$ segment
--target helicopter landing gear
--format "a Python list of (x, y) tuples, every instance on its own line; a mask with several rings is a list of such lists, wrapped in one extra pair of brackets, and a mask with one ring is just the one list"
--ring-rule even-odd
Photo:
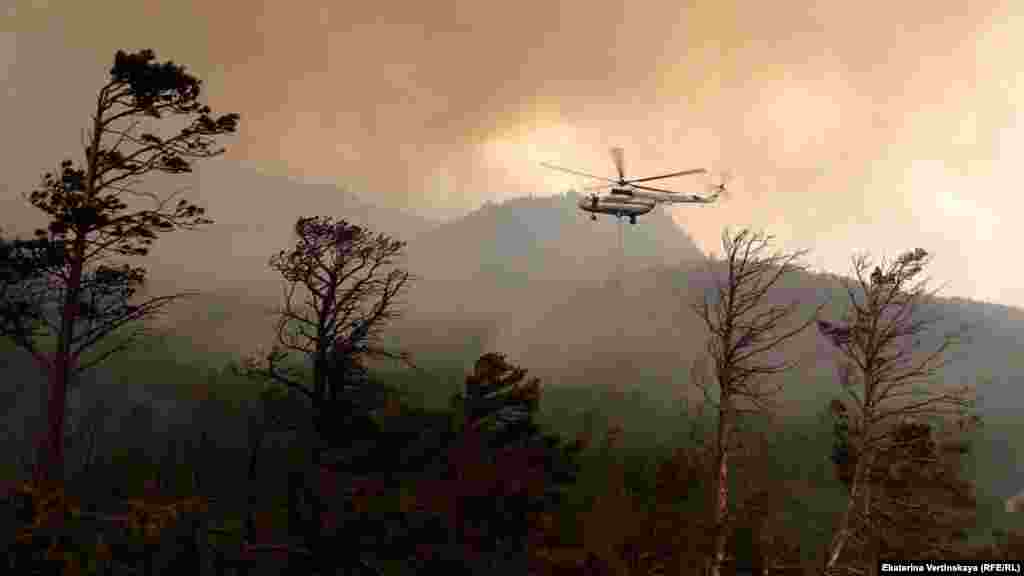
[(637, 222), (636, 217), (635, 215), (631, 215), (630, 218), (630, 223), (631, 225), (635, 225)]

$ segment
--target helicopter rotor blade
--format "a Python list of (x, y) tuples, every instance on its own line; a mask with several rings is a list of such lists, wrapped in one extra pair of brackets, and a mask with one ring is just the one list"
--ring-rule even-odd
[(625, 182), (628, 183), (643, 182), (679, 176), (698, 174), (703, 174), (708, 171), (705, 169), (702, 168), (698, 169), (694, 169), (676, 172), (658, 176), (647, 177), (628, 180)]
[(611, 148), (611, 154), (619, 176), (620, 181), (625, 182), (624, 173), (624, 149), (619, 147)]
[(564, 172), (580, 176), (582, 176), (613, 183), (614, 184), (618, 183), (618, 181), (613, 179), (594, 175), (569, 169), (545, 163), (541, 163), (541, 165), (547, 168)]
[(646, 190), (664, 193), (673, 194), (678, 194), (681, 192), (654, 187), (634, 184), (630, 184), (631, 187)]

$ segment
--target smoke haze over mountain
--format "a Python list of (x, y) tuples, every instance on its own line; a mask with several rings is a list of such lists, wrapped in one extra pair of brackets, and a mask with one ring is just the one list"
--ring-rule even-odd
[[(639, 175), (695, 166), (732, 169), (737, 174), (732, 201), (709, 209), (676, 208), (668, 210), (704, 250), (715, 249), (723, 225), (755, 225), (775, 233), (787, 248), (813, 247), (813, 263), (833, 271), (846, 270), (852, 251), (892, 254), (918, 245), (938, 254), (933, 273), (956, 295), (1024, 305), (1023, 279), (1004, 268), (1000, 247), (1013, 241), (1012, 223), (1001, 216), (1020, 211), (1016, 157), (1020, 148), (1021, 7), (1009, 2), (868, 3), (815, 5), (798, 1), (758, 5), (730, 1), (703, 5), (548, 2), (507, 3), (454, 0), (426, 3), (388, 1), (328, 7), (305, 1), (247, 3), (14, 0), (0, 29), (1, 123), (20, 138), (5, 140), (0, 168), (4, 171), (3, 226), (25, 223), (20, 194), (66, 153), (79, 153), (80, 131), (116, 48), (153, 47), (159, 56), (187, 64), (203, 80), (213, 108), (242, 112), (242, 132), (228, 144), (228, 159), (246, 161), (262, 171), (344, 186), (374, 204), (412, 209), (424, 215), (448, 217), (470, 211), (484, 202), (523, 195), (560, 193), (580, 180), (541, 169), (537, 162), (550, 161), (593, 172), (611, 173), (608, 145), (625, 147), (629, 173)], [(275, 215), (242, 205), (252, 221), (273, 225)], [(666, 184), (696, 192), (703, 181), (683, 180)], [(224, 199), (241, 199), (246, 192), (228, 186)]]

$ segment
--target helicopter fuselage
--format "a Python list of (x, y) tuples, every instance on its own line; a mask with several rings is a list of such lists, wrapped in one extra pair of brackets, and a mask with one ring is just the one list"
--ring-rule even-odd
[(673, 194), (654, 192), (628, 187), (611, 187), (611, 194), (615, 197), (622, 199), (628, 199), (634, 201), (648, 201), (657, 204), (706, 203), (712, 202), (717, 198), (717, 194), (706, 197), (699, 196), (691, 194), (687, 195), (683, 194)]
[(633, 217), (651, 212), (657, 203), (651, 200), (636, 199), (620, 196), (607, 195), (598, 197), (595, 203), (592, 197), (581, 198), (578, 204), (579, 208), (587, 212), (613, 215), (618, 217), (629, 216)]

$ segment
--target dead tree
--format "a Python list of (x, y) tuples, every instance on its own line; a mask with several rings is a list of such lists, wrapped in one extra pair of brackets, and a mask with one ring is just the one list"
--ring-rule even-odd
[[(766, 355), (773, 354), (786, 342), (807, 328), (816, 317), (812, 314), (805, 320), (796, 320), (802, 304), (798, 301), (782, 304), (771, 304), (769, 294), (783, 278), (806, 269), (800, 260), (807, 252), (801, 251), (787, 253), (769, 252), (773, 237), (766, 234), (743, 230), (734, 234), (727, 231), (722, 235), (723, 261), (711, 263), (715, 283), (711, 293), (693, 306), (709, 332), (707, 352), (712, 362), (718, 395), (717, 410), (717, 426), (712, 449), (714, 465), (712, 520), (712, 546), (706, 569), (709, 575), (718, 576), (725, 561), (730, 522), (728, 487), (729, 456), (733, 446), (733, 434), (738, 418), (746, 413), (766, 411), (769, 400), (781, 390), (781, 385), (763, 386), (763, 377), (782, 373), (795, 365), (791, 362), (766, 360)], [(710, 390), (705, 390), (705, 398), (710, 398)]]
[(962, 424), (978, 422), (968, 413), (972, 405), (968, 386), (946, 387), (935, 381), (947, 361), (946, 354), (963, 336), (965, 327), (926, 339), (937, 325), (935, 290), (928, 290), (928, 280), (921, 275), (931, 258), (924, 249), (916, 249), (873, 268), (867, 256), (856, 256), (853, 261), (855, 279), (845, 282), (849, 307), (840, 323), (818, 321), (818, 329), (840, 353), (840, 380), (846, 401), (833, 401), (833, 412), (841, 416), (841, 427), (847, 439), (837, 463), (848, 490), (848, 500), (828, 547), (824, 568), (826, 573), (838, 573), (844, 553), (852, 542), (873, 549), (870, 535), (881, 523), (877, 507), (884, 495), (875, 478), (876, 470), (895, 454), (903, 453), (923, 437), (919, 434), (911, 434), (908, 441), (900, 437), (909, 426), (940, 422), (942, 418), (958, 418)]

